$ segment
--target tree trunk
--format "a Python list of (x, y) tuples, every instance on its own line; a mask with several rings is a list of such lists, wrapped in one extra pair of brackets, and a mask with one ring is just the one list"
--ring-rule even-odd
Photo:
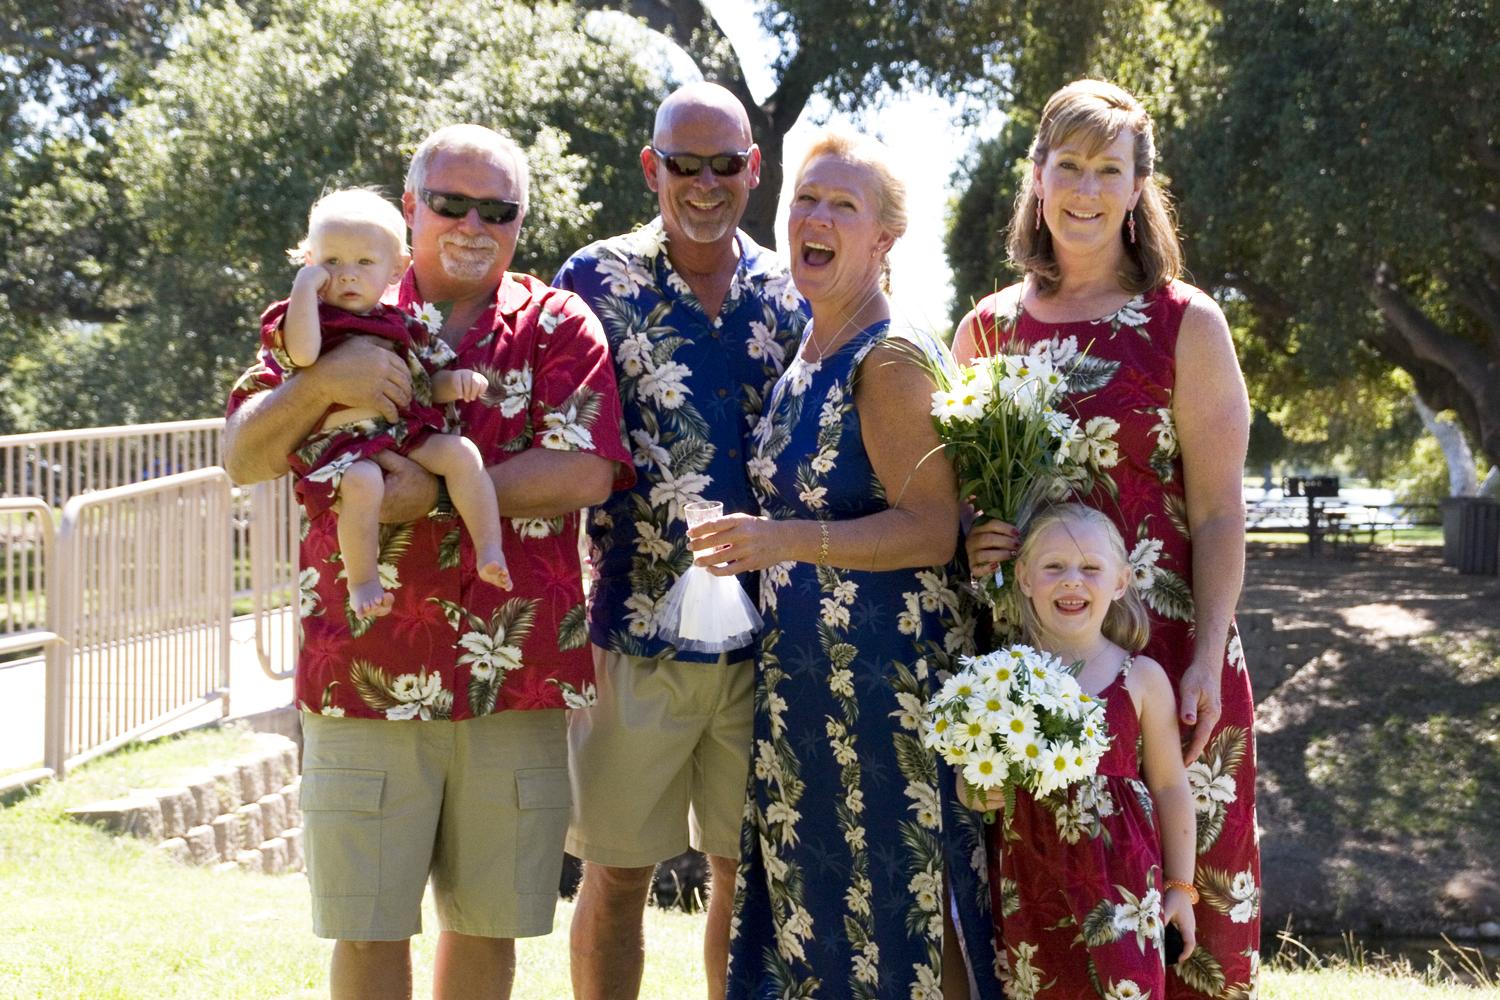
[(695, 60), (706, 79), (728, 88), (744, 106), (749, 117), (753, 136), (763, 152), (760, 185), (752, 191), (741, 227), (763, 246), (776, 247), (775, 222), (783, 180), (784, 135), (794, 126), (817, 84), (816, 71), (803, 51), (796, 54), (787, 63), (774, 93), (763, 102), (755, 101), (733, 49), (701, 0), (576, 0), (585, 9), (621, 11), (644, 21), (650, 28), (673, 40)]
[(1475, 496), (1478, 490), (1478, 477), (1474, 457), (1461, 427), (1451, 419), (1441, 418), (1422, 399), (1419, 395), (1414, 393), (1411, 398), (1424, 426), (1438, 442), (1447, 464), (1450, 496), (1460, 497)]
[[(770, 116), (755, 113), (759, 108), (752, 110), (752, 126), (762, 153), (760, 185), (752, 191), (741, 227), (762, 246), (773, 248), (777, 246), (775, 225), (783, 179), (784, 133), (778, 132), (771, 125)], [(755, 124), (758, 117), (764, 120), (764, 125)]]
[(1381, 265), (1370, 281), (1367, 291), (1385, 322), (1384, 338), (1376, 343), (1393, 362), (1412, 373), (1422, 396), (1436, 407), (1455, 410), (1461, 423), (1492, 464), (1500, 464), (1500, 357), (1468, 338), (1444, 328), (1427, 315), (1400, 287), (1393, 272)]

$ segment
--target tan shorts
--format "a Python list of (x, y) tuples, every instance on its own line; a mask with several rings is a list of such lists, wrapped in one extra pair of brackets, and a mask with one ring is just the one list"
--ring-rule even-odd
[(594, 647), (598, 701), (593, 708), (571, 711), (568, 725), (573, 811), (567, 842), (568, 851), (585, 860), (614, 867), (644, 867), (674, 857), (691, 845), (706, 854), (737, 858), (752, 738), (753, 661), (709, 664), (622, 655)]
[(461, 722), (346, 719), (303, 713), (304, 753), (301, 795), (306, 863), (312, 892), (313, 930), (320, 937), (361, 941), (405, 939), (421, 931), (421, 901), (430, 876), (442, 929), (497, 939), (549, 934), (563, 860), (563, 840), (570, 811), (563, 710), (509, 711)]

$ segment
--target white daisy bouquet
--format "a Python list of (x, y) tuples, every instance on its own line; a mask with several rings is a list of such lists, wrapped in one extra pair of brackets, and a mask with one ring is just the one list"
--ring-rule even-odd
[(1056, 656), (1019, 643), (978, 657), (960, 657), (961, 667), (926, 704), (924, 744), (957, 769), (972, 788), (982, 792), (1004, 787), (1008, 806), (1017, 787), (1042, 797), (1093, 775), (1109, 744), (1103, 702), (1084, 693), (1069, 668)]
[[(938, 388), (932, 395), (932, 416), (960, 482), (960, 497), (973, 497), (983, 516), (1021, 525), (1042, 498), (1067, 481), (1075, 450), (1071, 445), (1082, 435), (1074, 419), (1056, 408), (1055, 403), (1069, 388), (1064, 372), (1078, 353), (1073, 341), (1069, 357), (1058, 357), (1058, 352), (1042, 344), (1028, 354), (998, 354), (977, 358), (969, 365), (941, 367), (933, 372)], [(981, 595), (1001, 620), (1014, 622), (1012, 589), (1001, 570), (981, 584)]]

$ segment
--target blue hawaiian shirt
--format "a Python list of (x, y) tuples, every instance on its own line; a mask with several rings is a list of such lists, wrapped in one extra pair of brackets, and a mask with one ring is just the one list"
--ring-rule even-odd
[[(769, 391), (794, 354), (806, 321), (804, 304), (781, 260), (739, 231), (740, 264), (718, 318), (710, 318), (668, 258), (663, 225), (659, 217), (637, 231), (591, 244), (565, 263), (552, 284), (579, 294), (601, 319), (615, 363), (627, 434), (638, 476), (634, 488), (615, 492), (588, 520), (595, 576), (589, 602), (590, 639), (599, 646), (623, 654), (710, 662), (717, 656), (678, 652), (656, 636), (658, 608), (676, 580), (691, 564), (682, 505), (697, 499), (722, 501), (726, 512), (758, 512), (747, 469), (751, 433)], [(748, 658), (749, 646), (728, 659)]]

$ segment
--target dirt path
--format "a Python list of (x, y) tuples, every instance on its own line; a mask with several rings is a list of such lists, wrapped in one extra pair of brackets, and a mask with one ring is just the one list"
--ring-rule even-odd
[(1265, 926), (1274, 933), (1291, 917), (1299, 931), (1414, 933), (1461, 930), (1500, 919), (1500, 578), (1463, 576), (1442, 565), (1437, 547), (1386, 547), (1312, 561), (1301, 547), (1252, 544), (1240, 614), (1257, 695)]

